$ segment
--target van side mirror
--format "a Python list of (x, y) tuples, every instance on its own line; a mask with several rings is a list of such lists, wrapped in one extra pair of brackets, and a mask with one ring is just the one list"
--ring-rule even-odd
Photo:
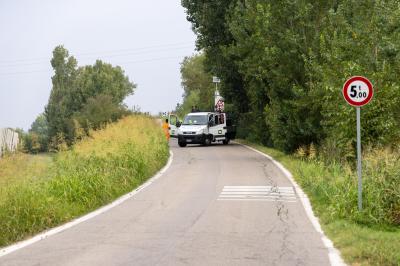
[(176, 127), (180, 127), (181, 126), (181, 122), (179, 121), (176, 122)]

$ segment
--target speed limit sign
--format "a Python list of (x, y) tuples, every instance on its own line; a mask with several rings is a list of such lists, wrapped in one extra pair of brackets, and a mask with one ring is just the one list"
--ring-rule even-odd
[(360, 76), (354, 76), (346, 81), (343, 87), (343, 95), (346, 101), (351, 105), (356, 107), (360, 107), (369, 103), (373, 96), (373, 87), (371, 82), (367, 78)]

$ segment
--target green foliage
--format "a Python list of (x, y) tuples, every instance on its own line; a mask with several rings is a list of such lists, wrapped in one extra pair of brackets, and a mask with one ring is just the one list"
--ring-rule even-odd
[(371, 223), (384, 223), (400, 226), (400, 166), (398, 162), (400, 161), (400, 150), (393, 150), (388, 148), (386, 149), (367, 149), (364, 153), (364, 167), (363, 171), (365, 189), (364, 187), (364, 206), (366, 211), (364, 219)]
[(335, 219), (335, 220), (327, 221), (322, 225), (325, 233), (333, 240), (335, 247), (339, 248), (342, 256), (349, 265), (377, 266), (376, 265), (386, 266), (390, 265), (397, 266), (400, 260), (400, 254), (398, 251), (400, 248), (400, 230), (375, 227), (370, 227), (362, 225), (346, 220)]
[(37, 153), (41, 151), (42, 151), (42, 149), (39, 138), (41, 137), (36, 133), (34, 132), (29, 132), (31, 133), (24, 134), (23, 139), (24, 151), (31, 153)]
[[(128, 95), (132, 94), (136, 85), (130, 82), (122, 69), (118, 66), (114, 67), (99, 60), (92, 66), (78, 67), (76, 59), (69, 55), (68, 51), (62, 46), (57, 46), (53, 52), (53, 56), (51, 63), (55, 73), (52, 79), (53, 86), (49, 100), (45, 110), (45, 116), (48, 123), (48, 139), (57, 142), (51, 144), (52, 148), (57, 148), (63, 141), (69, 145), (73, 144), (76, 140), (81, 138), (82, 129), (87, 133), (90, 129), (100, 127), (100, 125), (110, 121), (115, 121), (128, 113), (123, 101)], [(105, 108), (100, 108), (103, 103)]]
[(40, 114), (32, 124), (30, 129), (28, 133), (22, 132), (23, 141), (24, 149), (27, 152), (33, 153), (44, 152), (48, 150), (49, 137), (48, 124), (47, 120), (44, 114)]
[(176, 112), (180, 117), (182, 117), (192, 110), (192, 106), (197, 106), (201, 110), (207, 111), (209, 110), (213, 110), (214, 104), (214, 87), (212, 81), (212, 75), (206, 72), (205, 67), (205, 58), (204, 54), (197, 54), (189, 57), (185, 57), (181, 65), (181, 69), (180, 69), (182, 81), (182, 87), (184, 88), (183, 101), (182, 105), (177, 105)]
[(48, 132), (48, 124), (46, 118), (44, 114), (40, 114), (32, 124), (31, 127), (30, 131), (38, 134), (43, 136), (47, 136)]
[(375, 87), (375, 95), (372, 103), (362, 109), (362, 114), (363, 141), (375, 144), (391, 144), (399, 139), (399, 127), (400, 117), (398, 111), (399, 94), (400, 90), (397, 77), (400, 65), (396, 59), (399, 55), (400, 48), (399, 43), (399, 35), (396, 28), (400, 21), (397, 1), (366, 1), (364, 2), (344, 2), (339, 6), (336, 12), (331, 11), (327, 14), (320, 40), (321, 53), (321, 61), (311, 64), (320, 79), (318, 86), (324, 90), (323, 120), (324, 129), (328, 138), (335, 139), (340, 142), (342, 147), (350, 140), (355, 139), (355, 111), (344, 103), (340, 93), (340, 89), (345, 79), (351, 75), (365, 75), (371, 80)]
[(53, 88), (52, 88), (48, 103), (45, 109), (45, 115), (48, 122), (49, 132), (49, 138), (52, 138), (61, 132), (66, 133), (68, 126), (67, 127), (68, 120), (74, 112), (79, 110), (81, 106), (79, 90), (75, 84), (78, 73), (77, 62), (75, 58), (69, 55), (68, 51), (62, 46), (57, 46), (53, 52), (53, 56), (51, 63), (55, 73), (52, 79)]
[[(76, 81), (76, 85), (79, 90), (80, 103), (83, 105), (87, 102), (87, 100), (98, 95), (108, 95), (114, 104), (118, 105), (121, 104), (128, 95), (132, 94), (136, 85), (130, 82), (127, 76), (126, 77), (121, 67), (117, 66), (114, 67), (110, 64), (105, 63), (98, 59), (93, 66), (86, 66), (79, 68), (78, 76)], [(79, 111), (82, 108), (78, 108)], [(80, 107), (79, 104), (76, 105)]]
[(181, 65), (181, 70), (182, 86), (184, 89), (184, 102), (187, 96), (188, 98), (192, 92), (198, 93), (198, 102), (194, 104), (201, 110), (212, 110), (214, 106), (214, 87), (212, 81), (212, 75), (211, 75), (205, 71), (205, 58), (204, 54), (199, 54), (189, 57), (185, 57)]
[(355, 130), (355, 109), (346, 104), (341, 94), (341, 89), (346, 79), (354, 75), (365, 75), (374, 83), (376, 92), (373, 102), (362, 109), (363, 133), (363, 140), (373, 145), (386, 145), (398, 141), (400, 137), (400, 109), (399, 98), (400, 86), (398, 80), (400, 48), (400, 36), (398, 28), (400, 21), (400, 9), (397, 1), (355, 1), (349, 0), (317, 2), (313, 1), (265, 1), (257, 0), (235, 1), (211, 1), (183, 0), (182, 5), (187, 9), (188, 17), (198, 38), (197, 47), (205, 52), (207, 70), (220, 76), (223, 82), (222, 91), (227, 101), (232, 103), (239, 119), (249, 132), (245, 133), (253, 140), (290, 152), (303, 145), (328, 143), (337, 145), (335, 158), (342, 158), (354, 146)]
[(212, 74), (221, 78), (221, 84), (220, 89), (227, 103), (231, 103), (236, 107), (233, 111), (237, 114), (249, 112), (249, 105), (242, 77), (238, 71), (238, 68), (234, 61), (236, 57), (235, 55), (226, 54), (223, 52), (234, 40), (232, 35), (228, 27), (228, 16), (229, 8), (235, 4), (236, 0), (223, 0), (219, 1), (209, 0), (202, 1), (190, 0), (182, 0), (182, 6), (186, 8), (187, 12), (187, 19), (192, 23), (193, 31), (198, 35), (197, 46), (199, 50), (204, 51), (205, 55), (205, 67), (207, 72)]
[(185, 97), (183, 103), (177, 106), (175, 111), (178, 116), (178, 117), (182, 118), (187, 114), (191, 112), (193, 107), (198, 105), (197, 104), (200, 102), (200, 96), (199, 98), (200, 91), (198, 90), (193, 90)]
[(128, 112), (124, 106), (118, 105), (113, 102), (113, 98), (109, 95), (100, 94), (96, 96), (88, 99), (85, 105), (80, 112), (74, 114), (73, 124), (69, 128), (73, 129), (75, 132), (73, 132), (69, 133), (73, 135), (75, 139), (79, 139), (81, 137), (76, 132), (81, 127), (81, 126), (86, 129), (98, 129), (104, 124), (111, 121), (115, 121), (123, 116), (128, 114)]
[(142, 116), (128, 116), (116, 123), (110, 124), (103, 130), (92, 132), (91, 137), (75, 144), (72, 150), (57, 153), (54, 157), (38, 155), (17, 154), (0, 161), (0, 246), (4, 246), (65, 222), (80, 216), (105, 204), (132, 190), (158, 171), (166, 162), (169, 155), (167, 142), (159, 124), (150, 117)]

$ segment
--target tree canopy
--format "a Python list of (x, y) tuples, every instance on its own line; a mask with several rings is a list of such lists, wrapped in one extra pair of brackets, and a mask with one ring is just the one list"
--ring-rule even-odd
[(180, 69), (182, 80), (182, 86), (184, 90), (183, 98), (184, 98), (183, 104), (177, 108), (177, 111), (181, 116), (190, 111), (193, 106), (197, 106), (201, 110), (212, 110), (214, 106), (214, 100), (213, 96), (214, 92), (214, 88), (212, 82), (212, 75), (205, 70), (205, 64), (204, 62), (205, 58), (204, 54), (197, 54), (189, 57), (185, 57), (181, 65), (181, 69)]
[(355, 132), (355, 109), (345, 103), (341, 94), (342, 85), (350, 76), (357, 75), (367, 76), (375, 86), (376, 94), (372, 102), (362, 109), (363, 129), (363, 139), (374, 145), (385, 145), (399, 140), (400, 131), (399, 98), (400, 87), (397, 78), (400, 65), (400, 29), (399, 2), (394, 0), (378, 1), (354, 1), (350, 0), (330, 1), (303, 1), (227, 0), (223, 1), (201, 0), (182, 0), (182, 5), (186, 8), (187, 16), (197, 36), (197, 47), (205, 53), (205, 67), (208, 72), (221, 78), (223, 95), (234, 107), (234, 111), (239, 115), (239, 126), (243, 125), (247, 129), (242, 136), (291, 152), (300, 146), (313, 143), (328, 146), (348, 147), (354, 146)]
[(96, 129), (100, 127), (105, 123), (116, 120), (128, 113), (127, 107), (123, 104), (123, 100), (129, 95), (133, 94), (136, 85), (130, 81), (121, 68), (98, 60), (92, 65), (78, 67), (78, 61), (62, 46), (58, 46), (54, 49), (51, 64), (54, 70), (54, 75), (52, 78), (52, 88), (48, 102), (45, 108), (45, 112), (37, 117), (25, 139), (25, 146), (28, 151), (37, 152), (49, 149), (58, 149), (64, 145), (70, 145), (88, 133), (90, 129)]

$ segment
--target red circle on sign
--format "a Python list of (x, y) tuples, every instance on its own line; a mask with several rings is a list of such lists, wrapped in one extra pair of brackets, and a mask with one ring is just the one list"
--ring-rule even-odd
[[(371, 100), (373, 96), (373, 86), (371, 82), (366, 78), (362, 76), (356, 76), (352, 77), (346, 81), (343, 87), (342, 92), (345, 99), (349, 104), (353, 106), (360, 107), (369, 103)], [(348, 87), (355, 81), (360, 81), (366, 84), (369, 92), (367, 98), (360, 102), (354, 101), (353, 101), (349, 95), (348, 94)]]

